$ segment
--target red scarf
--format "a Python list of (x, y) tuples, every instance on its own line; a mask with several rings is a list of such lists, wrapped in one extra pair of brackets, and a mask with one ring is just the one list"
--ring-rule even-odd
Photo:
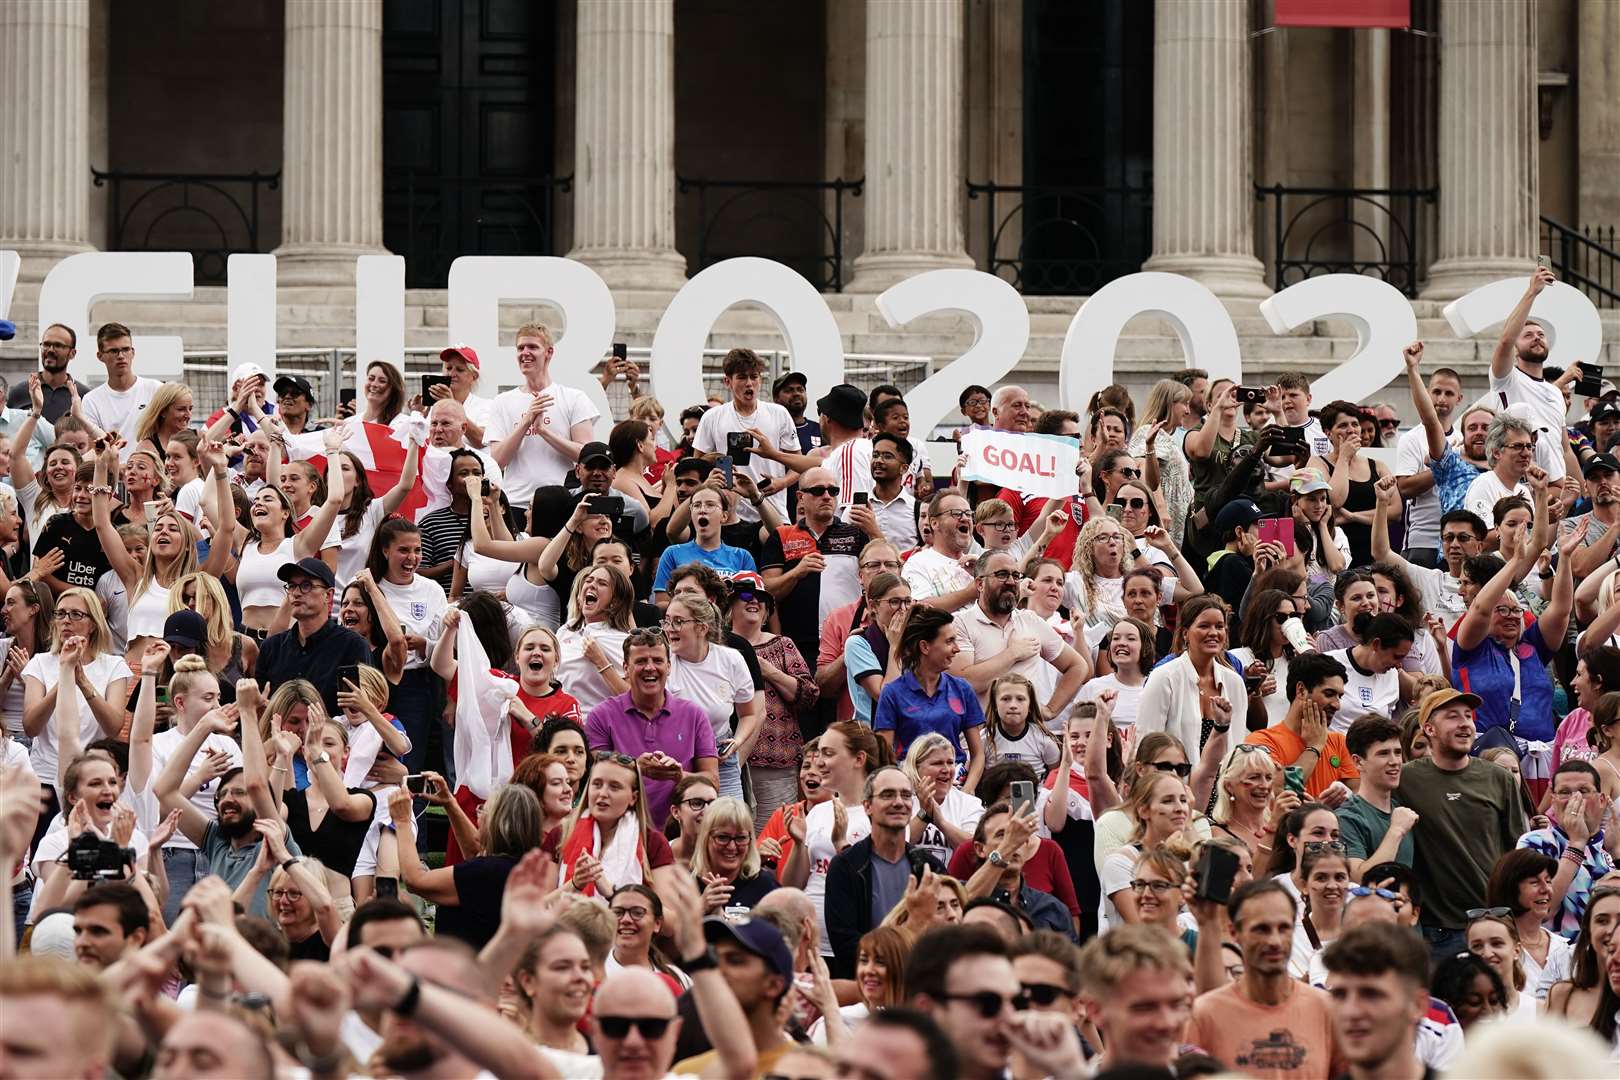
[[(576, 862), (582, 854), (598, 855), (594, 850), (596, 829), (594, 821), (587, 813), (582, 813), (576, 822), (572, 831), (564, 841), (561, 850), (562, 867), (560, 881), (565, 882), (572, 880)], [(646, 862), (644, 841), (633, 818), (628, 821), (621, 821), (619, 828), (636, 828), (637, 835), (636, 850), (637, 862), (645, 868)], [(594, 882), (582, 889), (582, 895), (595, 896), (597, 892)]]

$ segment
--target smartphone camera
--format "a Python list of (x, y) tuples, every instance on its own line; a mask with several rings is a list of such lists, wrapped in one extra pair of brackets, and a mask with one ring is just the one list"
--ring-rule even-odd
[(869, 492), (859, 490), (852, 493), (852, 504), (858, 506), (864, 506), (868, 505), (869, 499)]
[(1575, 383), (1574, 392), (1580, 396), (1596, 398), (1602, 396), (1603, 390), (1603, 370), (1601, 366), (1579, 361), (1578, 366), (1580, 377)]
[(750, 463), (753, 438), (746, 433), (734, 432), (727, 434), (727, 447), (730, 458), (735, 465), (746, 466)]

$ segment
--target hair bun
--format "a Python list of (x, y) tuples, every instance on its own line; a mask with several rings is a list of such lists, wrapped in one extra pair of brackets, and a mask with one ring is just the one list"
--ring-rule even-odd
[(176, 675), (192, 672), (205, 671), (209, 670), (206, 658), (198, 653), (179, 657), (174, 663), (173, 670)]

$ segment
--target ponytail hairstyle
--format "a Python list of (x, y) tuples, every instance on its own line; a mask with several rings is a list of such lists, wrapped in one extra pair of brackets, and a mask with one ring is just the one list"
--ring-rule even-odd
[(1026, 721), (1026, 733), (1030, 727), (1044, 732), (1054, 739), (1062, 736), (1054, 736), (1048, 726), (1042, 705), (1033, 683), (1025, 676), (1015, 673), (1007, 673), (993, 680), (988, 692), (988, 705), (985, 711), (986, 760), (993, 760), (996, 755), (996, 739), (1001, 733), (1002, 720), (997, 705), (998, 690), (1004, 685), (1022, 687), (1028, 702), (1028, 715)]
[(863, 766), (864, 773), (869, 776), (880, 768), (895, 766), (896, 762), (889, 744), (875, 735), (873, 730), (854, 720), (831, 723), (826, 730), (837, 732), (844, 739), (851, 753), (860, 753), (865, 755)]
[(399, 518), (392, 518), (382, 523), (375, 533), (368, 557), (367, 566), (376, 582), (381, 583), (386, 580), (388, 569), (387, 550), (399, 537), (414, 534), (420, 536), (420, 529), (415, 523)]
[(904, 670), (914, 671), (920, 663), (921, 644), (935, 640), (940, 630), (951, 625), (953, 621), (952, 615), (939, 609), (915, 604), (908, 614), (899, 642), (900, 659)]

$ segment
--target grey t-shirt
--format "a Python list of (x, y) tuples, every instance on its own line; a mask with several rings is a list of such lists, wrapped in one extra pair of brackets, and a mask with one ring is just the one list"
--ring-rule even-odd
[(900, 903), (905, 893), (910, 871), (910, 860), (904, 855), (897, 862), (890, 862), (882, 858), (874, 848), (871, 858), (873, 888), (872, 895), (872, 926), (878, 926), (892, 909)]
[[(210, 872), (221, 877), (234, 891), (247, 877), (257, 859), (262, 839), (239, 848), (233, 846), (220, 830), (217, 822), (209, 822), (201, 849), (209, 864)], [(266, 873), (255, 891), (247, 908), (247, 914), (269, 919), (268, 892), (271, 875)], [(301, 851), (290, 833), (285, 838), (285, 846), (292, 857), (301, 857)]]

